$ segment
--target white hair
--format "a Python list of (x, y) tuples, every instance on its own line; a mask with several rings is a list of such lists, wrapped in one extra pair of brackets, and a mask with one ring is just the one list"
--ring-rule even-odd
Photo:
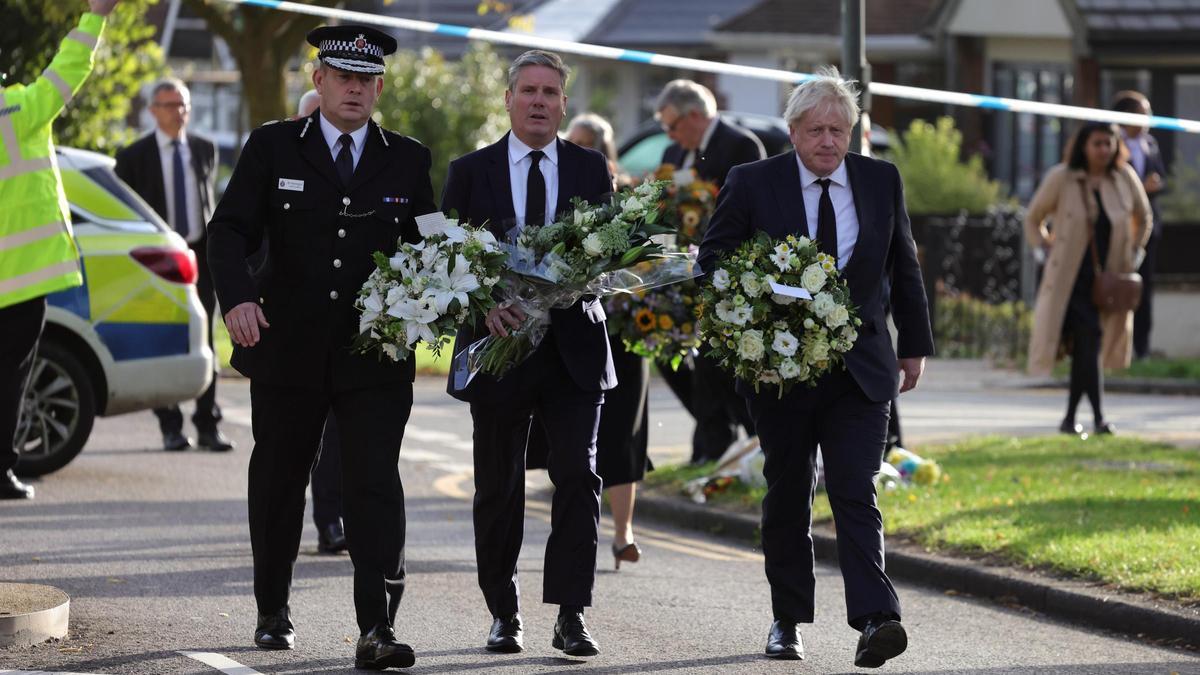
[(857, 81), (843, 80), (835, 66), (822, 66), (817, 68), (814, 77), (797, 85), (790, 95), (784, 113), (785, 121), (790, 125), (798, 123), (805, 113), (823, 106), (831, 106), (842, 112), (847, 124), (852, 127), (858, 120), (861, 111), (858, 101), (860, 90)]
[(315, 90), (309, 90), (298, 100), (297, 117), (307, 117), (320, 106), (321, 99), (320, 93)]
[(655, 110), (660, 112), (670, 105), (681, 116), (689, 114), (693, 110), (701, 112), (705, 118), (713, 118), (717, 113), (717, 104), (714, 96), (708, 88), (691, 80), (679, 79), (667, 83), (656, 101)]

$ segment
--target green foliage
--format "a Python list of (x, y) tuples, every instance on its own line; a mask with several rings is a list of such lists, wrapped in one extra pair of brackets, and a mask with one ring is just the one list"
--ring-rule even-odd
[(1032, 311), (1021, 301), (989, 303), (964, 293), (954, 294), (939, 291), (936, 298), (934, 317), (935, 342), (939, 358), (987, 358), (997, 365), (1016, 366), (1022, 365), (1027, 357), (1032, 323)]
[(1195, 222), (1200, 219), (1200, 164), (1188, 158), (1178, 160), (1172, 165), (1169, 177), (1166, 181), (1168, 189), (1159, 198), (1163, 221), (1168, 222)]
[[(108, 17), (93, 71), (70, 105), (55, 123), (56, 143), (110, 153), (129, 142), (137, 132), (124, 123), (132, 103), (143, 85), (163, 73), (163, 58), (160, 48), (153, 40), (155, 28), (144, 20), (145, 14), (159, 0), (123, 0)], [(57, 2), (50, 0), (3, 0), (5, 19), (0, 24), (0, 71), (7, 76), (6, 83), (31, 83), (50, 64), (62, 40), (76, 25), (86, 6), (84, 2)]]
[(942, 117), (934, 124), (921, 120), (914, 120), (887, 158), (897, 166), (903, 180), (907, 207), (910, 214), (953, 214), (963, 210), (971, 214), (982, 214), (1002, 199), (1002, 187), (999, 182), (989, 179), (980, 157), (976, 154), (964, 163), (960, 158), (962, 135), (955, 127), (952, 117)]
[(432, 175), (435, 199), (440, 196), (448, 165), (451, 160), (496, 141), (508, 129), (508, 119), (504, 108), (505, 74), (506, 65), (491, 47), (477, 42), (467, 51), (459, 62), (448, 62), (440, 53), (428, 48), (421, 51), (400, 51), (389, 60), (385, 87), (377, 106), (376, 119), (385, 127), (415, 138), (430, 148), (433, 156)]

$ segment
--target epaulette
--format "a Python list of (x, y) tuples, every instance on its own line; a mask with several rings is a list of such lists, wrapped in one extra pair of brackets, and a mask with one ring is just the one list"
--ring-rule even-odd
[(267, 126), (275, 124), (287, 120), (276, 119), (278, 120), (272, 120), (265, 122), (261, 125), (259, 126)]

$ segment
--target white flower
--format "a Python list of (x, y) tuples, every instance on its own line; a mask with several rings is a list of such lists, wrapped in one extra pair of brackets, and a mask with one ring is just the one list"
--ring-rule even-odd
[(658, 192), (658, 188), (649, 180), (638, 185), (634, 190), (634, 194), (645, 197), (650, 196), (656, 196)]
[(744, 331), (738, 341), (738, 355), (743, 359), (751, 361), (759, 361), (763, 356), (765, 351), (762, 334), (760, 330), (751, 329)]
[(805, 268), (801, 276), (801, 282), (803, 287), (810, 293), (814, 294), (821, 290), (825, 283), (827, 277), (826, 273), (819, 264), (814, 263)]
[(764, 290), (763, 285), (758, 276), (752, 271), (747, 271), (741, 275), (740, 282), (747, 295), (752, 298), (756, 298), (760, 296)]
[(824, 319), (833, 311), (837, 304), (829, 293), (823, 292), (817, 294), (812, 302), (811, 309), (818, 317)]
[(728, 271), (722, 268), (717, 270), (712, 276), (712, 280), (714, 288), (719, 291), (729, 290), (731, 279)]
[(813, 329), (816, 325), (815, 321), (811, 318), (805, 318), (803, 324), (804, 328), (809, 330)]
[(772, 261), (781, 272), (788, 272), (791, 268), (791, 252), (786, 243), (781, 243), (775, 247), (773, 254), (769, 257)]
[(480, 229), (471, 231), (471, 238), (483, 245), (484, 249), (489, 252), (495, 251), (498, 247), (498, 243), (494, 235), (489, 231), (485, 229)]
[(773, 341), (772, 348), (776, 353), (786, 357), (790, 357), (794, 355), (799, 345), (799, 340), (788, 331), (781, 331), (776, 333)]
[(455, 257), (454, 271), (448, 271), (448, 265), (444, 262), (436, 269), (430, 285), (424, 292), (424, 298), (431, 299), (434, 307), (439, 315), (445, 315), (451, 302), (458, 300), (460, 308), (468, 305), (468, 294), (480, 287), (476, 276), (470, 272), (470, 267), (465, 257), (460, 254)]
[(852, 345), (857, 340), (858, 334), (857, 330), (853, 327), (848, 325), (842, 329), (842, 338)]
[(433, 269), (445, 254), (443, 250), (436, 246), (430, 246), (421, 251), (421, 263), (424, 268)]
[(745, 325), (752, 317), (752, 308), (748, 305), (736, 305), (732, 313), (733, 315), (733, 323), (739, 326)]
[(715, 310), (719, 320), (726, 323), (730, 323), (739, 326), (745, 325), (752, 315), (752, 311), (750, 307), (745, 305), (736, 305), (729, 300), (723, 300), (717, 303)]
[(573, 214), (573, 223), (576, 228), (586, 228), (592, 225), (595, 221), (595, 215), (594, 211), (581, 209), (582, 210), (575, 210)]
[(832, 328), (836, 328), (847, 324), (849, 320), (849, 314), (847, 308), (839, 304), (832, 310), (826, 318), (827, 325)]
[(778, 368), (779, 374), (783, 379), (797, 379), (801, 373), (801, 368), (795, 361), (789, 358), (784, 360), (780, 363)]
[(593, 232), (583, 239), (582, 244), (585, 253), (592, 257), (601, 257), (604, 253), (604, 247), (603, 242), (598, 232)]
[(385, 354), (394, 361), (400, 361), (401, 357), (399, 349), (397, 345), (385, 342), (380, 344), (381, 347)]
[(810, 345), (806, 352), (806, 356), (809, 363), (815, 363), (825, 361), (829, 358), (829, 353), (830, 347), (828, 343), (822, 340), (814, 340)]
[(372, 290), (371, 294), (363, 299), (363, 305), (367, 311), (377, 314), (382, 312), (384, 308), (383, 299), (377, 290)]
[(439, 219), (435, 218), (428, 218), (418, 221), (418, 229), (423, 239), (435, 236), (443, 236), (449, 241), (455, 243), (463, 243), (468, 236), (466, 230), (458, 224), (456, 220), (443, 218)]
[(627, 217), (634, 218), (638, 217), (645, 210), (645, 206), (641, 200), (636, 196), (630, 196), (621, 204), (623, 215)]

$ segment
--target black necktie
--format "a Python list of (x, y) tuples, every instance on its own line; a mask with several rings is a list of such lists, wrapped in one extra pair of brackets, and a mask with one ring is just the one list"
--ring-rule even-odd
[(835, 264), (838, 257), (838, 248), (836, 218), (835, 212), (829, 192), (830, 179), (826, 178), (816, 181), (821, 185), (822, 191), (819, 202), (818, 213), (817, 238), (820, 251), (834, 258)]
[(175, 138), (172, 143), (174, 149), (173, 158), (173, 169), (174, 223), (175, 230), (187, 241), (190, 229), (189, 224), (185, 172), (181, 149), (181, 142)]
[(525, 225), (531, 225), (540, 226), (544, 225), (546, 204), (546, 186), (544, 177), (539, 167), (540, 161), (546, 155), (543, 151), (535, 150), (528, 153), (531, 161), (527, 177), (525, 211)]
[(344, 187), (348, 186), (354, 171), (354, 166), (351, 148), (352, 148), (352, 137), (348, 134), (342, 134), (339, 138), (341, 149), (338, 154), (335, 163), (339, 176)]

